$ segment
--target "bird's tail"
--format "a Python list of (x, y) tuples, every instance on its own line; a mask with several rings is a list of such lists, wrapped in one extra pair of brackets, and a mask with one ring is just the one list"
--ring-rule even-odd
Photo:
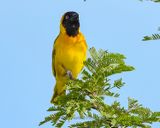
[(57, 98), (62, 95), (65, 95), (66, 91), (65, 90), (65, 84), (61, 82), (57, 82), (54, 89), (54, 93), (52, 97), (50, 102), (53, 104), (57, 103)]

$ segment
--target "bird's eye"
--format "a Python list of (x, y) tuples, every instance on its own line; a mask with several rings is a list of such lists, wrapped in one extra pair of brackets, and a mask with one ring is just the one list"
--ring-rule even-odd
[(68, 14), (67, 16), (66, 14), (65, 19), (68, 20), (69, 18)]

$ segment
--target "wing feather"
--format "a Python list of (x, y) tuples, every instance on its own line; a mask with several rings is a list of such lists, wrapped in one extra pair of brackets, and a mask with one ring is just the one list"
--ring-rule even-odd
[(55, 45), (57, 40), (59, 36), (58, 35), (54, 42), (52, 53), (52, 72), (55, 77), (56, 77), (55, 63), (55, 58), (56, 52)]

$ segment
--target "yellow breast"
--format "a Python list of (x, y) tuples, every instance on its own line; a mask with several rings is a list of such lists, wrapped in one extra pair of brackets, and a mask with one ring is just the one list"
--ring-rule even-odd
[(55, 46), (56, 51), (55, 60), (57, 64), (61, 64), (68, 70), (72, 71), (73, 75), (77, 76), (79, 72), (80, 72), (83, 67), (83, 63), (86, 59), (86, 55), (87, 47), (86, 42), (82, 33), (80, 33), (75, 37), (69, 37), (64, 35), (60, 35), (57, 40)]

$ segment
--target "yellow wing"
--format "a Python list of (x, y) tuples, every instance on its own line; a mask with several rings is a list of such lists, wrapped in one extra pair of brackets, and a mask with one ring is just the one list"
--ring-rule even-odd
[(52, 72), (55, 77), (56, 77), (55, 64), (55, 57), (56, 53), (55, 44), (58, 38), (58, 35), (54, 42), (52, 53)]

